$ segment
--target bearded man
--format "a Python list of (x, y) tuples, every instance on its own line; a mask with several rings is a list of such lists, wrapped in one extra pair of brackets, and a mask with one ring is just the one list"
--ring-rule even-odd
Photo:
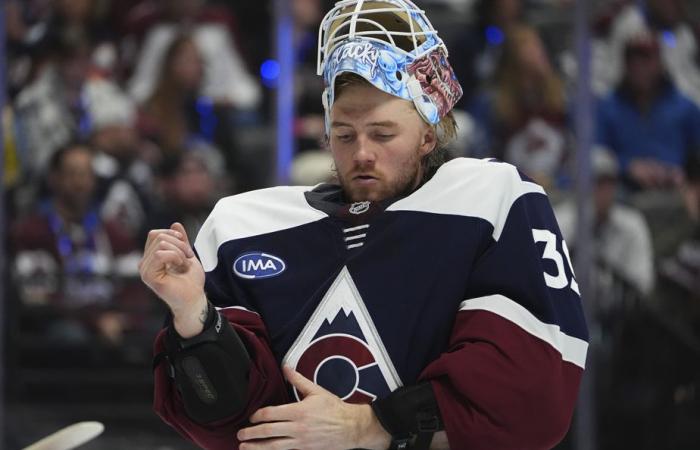
[(323, 94), (328, 142), (337, 170), (338, 183), (310, 187), (275, 187), (221, 199), (199, 232), (193, 251), (181, 225), (150, 233), (141, 267), (142, 279), (170, 306), (173, 319), (156, 340), (155, 410), (185, 437), (208, 449), (343, 449), (356, 448), (549, 449), (561, 440), (569, 426), (586, 357), (588, 336), (579, 293), (564, 242), (543, 189), (506, 163), (461, 158), (448, 160), (445, 145), (456, 131), (450, 111), (462, 93), (447, 59), (447, 50), (421, 9), (407, 0), (339, 1), (321, 23), (318, 70), (327, 86)]

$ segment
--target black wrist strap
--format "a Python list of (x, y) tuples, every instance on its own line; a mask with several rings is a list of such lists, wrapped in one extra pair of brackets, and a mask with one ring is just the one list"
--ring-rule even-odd
[(171, 319), (165, 335), (165, 356), (157, 359), (166, 361), (168, 373), (180, 393), (187, 415), (195, 422), (203, 424), (232, 417), (242, 412), (247, 403), (248, 378), (251, 361), (250, 356), (244, 344), (229, 322), (219, 313), (213, 305), (208, 304), (207, 318), (202, 333), (187, 339), (181, 337), (175, 330)]
[(220, 314), (212, 304), (208, 301), (207, 306), (207, 316), (201, 333), (190, 338), (184, 338), (180, 336), (175, 329), (172, 315), (170, 316), (169, 321), (166, 339), (166, 346), (170, 352), (188, 349), (200, 344), (208, 342), (217, 342), (223, 325), (223, 320)]
[(392, 445), (390, 449), (428, 450), (434, 433), (444, 429), (442, 420), (432, 387), (428, 381), (420, 384), (397, 389), (387, 396), (372, 403), (372, 408), (380, 423), (392, 436)]

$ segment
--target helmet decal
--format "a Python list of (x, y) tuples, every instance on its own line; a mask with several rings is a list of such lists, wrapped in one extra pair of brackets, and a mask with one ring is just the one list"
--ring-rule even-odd
[(328, 129), (330, 110), (335, 98), (335, 79), (340, 74), (348, 72), (357, 74), (382, 91), (413, 102), (421, 117), (430, 124), (435, 124), (451, 110), (462, 94), (462, 90), (447, 59), (448, 51), (422, 10), (407, 0), (342, 0), (324, 18), (319, 30), (318, 73), (323, 76), (325, 87), (323, 102), (326, 113), (326, 125)]

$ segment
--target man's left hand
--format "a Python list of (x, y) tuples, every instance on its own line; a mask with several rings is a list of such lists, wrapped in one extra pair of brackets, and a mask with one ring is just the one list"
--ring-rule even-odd
[(277, 406), (261, 408), (249, 418), (253, 426), (238, 431), (241, 450), (334, 449), (344, 450), (352, 448), (385, 449), (389, 447), (391, 438), (378, 421), (369, 405), (357, 405), (344, 402), (337, 396), (310, 381), (290, 367), (284, 367), (283, 370), (286, 377), (303, 398), (301, 402)]

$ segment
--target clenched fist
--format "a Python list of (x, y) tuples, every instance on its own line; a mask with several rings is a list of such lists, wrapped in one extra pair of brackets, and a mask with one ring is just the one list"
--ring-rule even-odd
[(175, 223), (168, 229), (151, 230), (146, 241), (143, 257), (139, 264), (139, 271), (143, 282), (157, 294), (169, 307), (173, 313), (175, 330), (185, 339), (201, 333), (206, 318), (207, 302), (204, 292), (204, 283), (205, 277), (203, 268), (194, 253), (189, 242), (185, 229), (180, 223)]

